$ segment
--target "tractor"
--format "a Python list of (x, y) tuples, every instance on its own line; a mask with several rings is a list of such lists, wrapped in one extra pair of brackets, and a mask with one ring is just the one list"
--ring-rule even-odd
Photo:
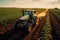
[(27, 31), (25, 32), (30, 32), (36, 24), (36, 16), (33, 15), (37, 12), (34, 10), (23, 10), (21, 11), (22, 13), (22, 17), (17, 20), (14, 25), (15, 29), (21, 29)]

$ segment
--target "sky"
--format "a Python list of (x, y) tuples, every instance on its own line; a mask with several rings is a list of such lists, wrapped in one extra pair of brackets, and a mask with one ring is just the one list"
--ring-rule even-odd
[(60, 0), (0, 0), (0, 7), (13, 7), (26, 8), (56, 8), (54, 7), (60, 8)]

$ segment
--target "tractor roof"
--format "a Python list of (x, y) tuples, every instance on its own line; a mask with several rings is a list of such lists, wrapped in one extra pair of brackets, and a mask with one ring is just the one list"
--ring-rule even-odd
[(25, 11), (36, 11), (34, 10), (22, 10)]

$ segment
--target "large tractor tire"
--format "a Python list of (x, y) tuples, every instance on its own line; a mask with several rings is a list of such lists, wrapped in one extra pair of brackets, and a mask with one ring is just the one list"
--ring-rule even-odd
[(16, 22), (14, 25), (14, 30), (17, 32), (24, 30), (23, 24), (22, 26), (19, 22)]

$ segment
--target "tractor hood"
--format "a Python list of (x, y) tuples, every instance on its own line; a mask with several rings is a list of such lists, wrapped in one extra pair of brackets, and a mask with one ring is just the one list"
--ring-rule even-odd
[(29, 19), (29, 15), (24, 15), (26, 16), (23, 16), (19, 19), (22, 20), (28, 20)]

